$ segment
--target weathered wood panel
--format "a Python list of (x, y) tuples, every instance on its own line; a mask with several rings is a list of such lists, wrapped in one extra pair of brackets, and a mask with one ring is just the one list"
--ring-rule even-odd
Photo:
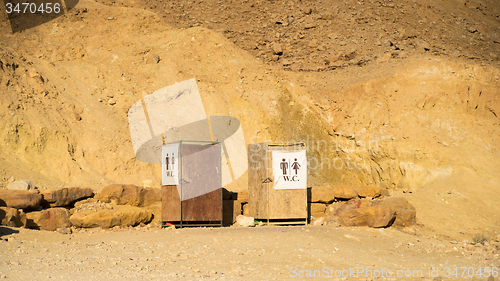
[(167, 186), (162, 186), (162, 215), (161, 220), (164, 222), (171, 222), (180, 221), (181, 215), (181, 207), (179, 193), (176, 185), (169, 185)]
[(209, 193), (190, 199), (182, 201), (182, 213), (183, 221), (213, 221), (222, 221), (222, 212), (221, 189), (218, 189)]
[(264, 183), (268, 177), (267, 162), (267, 143), (248, 144), (248, 193), (249, 215), (257, 219), (267, 219), (268, 215), (267, 195), (268, 183)]

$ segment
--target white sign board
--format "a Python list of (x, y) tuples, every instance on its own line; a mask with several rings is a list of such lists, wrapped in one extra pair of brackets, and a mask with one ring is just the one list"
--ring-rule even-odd
[(306, 150), (300, 150), (298, 151), (272, 151), (272, 162), (274, 181), (273, 189), (307, 189), (307, 165)]
[(179, 154), (179, 143), (172, 144), (167, 144), (162, 146), (162, 185), (179, 185), (179, 160), (180, 162)]

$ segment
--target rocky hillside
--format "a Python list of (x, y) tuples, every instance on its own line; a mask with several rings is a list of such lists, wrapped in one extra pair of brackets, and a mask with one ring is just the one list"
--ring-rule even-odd
[[(241, 4), (181, 1), (175, 5), (152, 2), (119, 1), (99, 3), (88, 0), (82, 1), (66, 15), (34, 28), (12, 33), (5, 14), (1, 14), (0, 35), (0, 163), (0, 180), (4, 184), (13, 179), (29, 179), (39, 187), (88, 186), (98, 190), (112, 183), (160, 186), (160, 165), (142, 163), (135, 159), (129, 135), (127, 112), (131, 105), (153, 91), (190, 78), (196, 78), (206, 114), (234, 116), (241, 121), (247, 143), (266, 141), (306, 141), (309, 147), (309, 186), (315, 189), (333, 188), (343, 184), (377, 185), (405, 195), (417, 209), (419, 222), (438, 229), (456, 231), (497, 228), (500, 174), (499, 127), (500, 102), (499, 67), (499, 10), (494, 1), (391, 2), (387, 1), (326, 2), (318, 5), (307, 1), (292, 2), (264, 1)], [(238, 191), (247, 189), (244, 176), (227, 189)]]

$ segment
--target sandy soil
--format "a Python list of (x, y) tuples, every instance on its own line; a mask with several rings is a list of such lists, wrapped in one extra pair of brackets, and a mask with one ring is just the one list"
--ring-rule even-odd
[[(421, 227), (408, 228), (403, 231), (393, 229), (343, 228), (310, 226), (278, 226), (247, 228), (238, 227), (222, 228), (201, 228), (165, 229), (142, 227), (107, 230), (96, 229), (79, 231), (68, 235), (51, 232), (1, 227), (2, 236), (0, 242), (2, 253), (0, 257), (0, 276), (13, 280), (169, 280), (181, 278), (187, 280), (290, 280), (302, 275), (308, 279), (359, 280), (440, 280), (435, 273), (446, 280), (485, 280), (484, 267), (500, 267), (498, 251), (499, 244), (485, 246), (479, 245), (473, 246), (463, 241), (457, 241), (431, 232)], [(471, 276), (466, 272), (463, 279), (461, 267), (467, 267)], [(458, 278), (450, 274), (458, 267)], [(449, 275), (446, 267), (452, 269)]]

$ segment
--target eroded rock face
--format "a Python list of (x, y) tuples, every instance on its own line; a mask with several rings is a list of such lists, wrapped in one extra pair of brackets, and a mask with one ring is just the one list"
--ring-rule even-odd
[(26, 223), (26, 214), (22, 211), (24, 210), (19, 210), (14, 208), (6, 207), (0, 207), (0, 225), (3, 225), (13, 227), (20, 227), (25, 225)]
[(4, 206), (13, 208), (17, 209), (30, 210), (37, 209), (40, 205), (42, 197), (37, 190), (26, 191), (18, 190), (0, 190), (0, 206)]
[(116, 226), (135, 226), (141, 223), (145, 223), (146, 224), (150, 222), (153, 216), (151, 211), (139, 207), (123, 205), (114, 205), (107, 208), (99, 209), (84, 209), (77, 211), (70, 217), (70, 221), (74, 227), (83, 228), (91, 228), (95, 227), (110, 228)]
[(28, 228), (44, 230), (53, 231), (57, 230), (59, 228), (64, 227), (68, 228), (72, 225), (69, 220), (70, 216), (70, 212), (64, 208), (52, 208), (41, 211), (26, 213), (27, 220), (26, 221), (26, 227)]
[(133, 185), (114, 184), (103, 188), (95, 197), (99, 201), (107, 203), (114, 203), (118, 205), (127, 205), (139, 207), (146, 207), (157, 201), (161, 201), (161, 193), (160, 189), (152, 188), (145, 188)]
[(50, 207), (68, 206), (79, 200), (85, 199), (93, 196), (94, 194), (91, 188), (70, 187), (72, 188), (64, 188), (52, 190), (45, 190), (41, 191), (41, 195), (43, 196), (42, 205), (50, 205)]

